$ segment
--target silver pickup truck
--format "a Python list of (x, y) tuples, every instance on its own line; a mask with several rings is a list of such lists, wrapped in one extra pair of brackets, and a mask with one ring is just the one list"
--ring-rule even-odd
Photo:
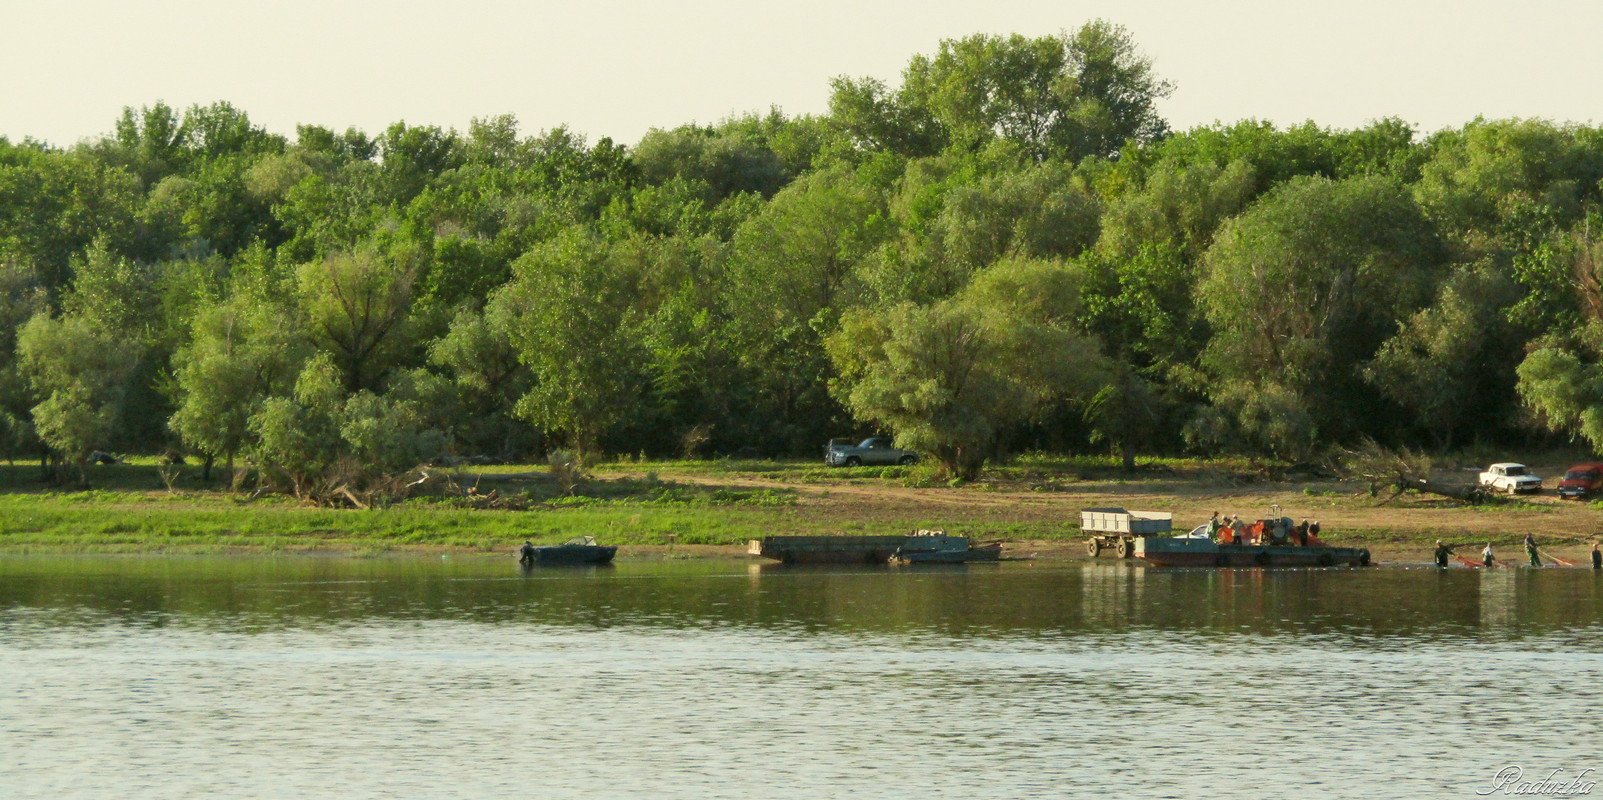
[(832, 439), (826, 448), (825, 462), (828, 467), (848, 467), (864, 465), (905, 465), (914, 463), (918, 459), (918, 455), (911, 451), (898, 449), (892, 446), (892, 440), (887, 437), (870, 437), (855, 445), (845, 439)]

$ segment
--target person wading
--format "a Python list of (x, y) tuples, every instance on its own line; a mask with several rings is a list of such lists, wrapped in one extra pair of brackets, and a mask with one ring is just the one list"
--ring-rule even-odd
[(1490, 567), (1494, 566), (1495, 561), (1493, 553), (1492, 544), (1488, 542), (1482, 552), (1482, 562), (1485, 567)]
[(536, 549), (531, 541), (526, 540), (520, 549), (520, 564), (531, 565), (535, 562)]
[(1440, 568), (1446, 568), (1449, 562), (1449, 558), (1455, 548), (1446, 544), (1441, 540), (1437, 540), (1434, 555), (1435, 564)]
[(1525, 536), (1523, 541), (1532, 567), (1542, 567), (1539, 552), (1533, 534), (1528, 532)]
[(1591, 552), (1591, 561), (1593, 570), (1603, 570), (1603, 551), (1600, 551), (1600, 547), (1599, 542), (1595, 540)]

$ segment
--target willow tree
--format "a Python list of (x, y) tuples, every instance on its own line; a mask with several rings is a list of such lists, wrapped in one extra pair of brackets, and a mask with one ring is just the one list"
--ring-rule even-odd
[(845, 314), (840, 331), (828, 339), (828, 350), (839, 376), (832, 388), (856, 417), (893, 429), (898, 446), (931, 454), (950, 474), (967, 479), (977, 476), (986, 459), (996, 455), (1001, 436), (1065, 398), (1087, 394), (1108, 372), (1095, 342), (1081, 333), (1073, 322), (1078, 300), (1078, 279), (1067, 267), (1044, 261), (1007, 260), (985, 270), (959, 295), (927, 306), (905, 303), (888, 310), (856, 310)]
[(207, 478), (214, 458), (224, 458), (229, 475), (233, 474), (234, 459), (250, 442), (249, 420), (270, 396), (289, 394), (308, 347), (289, 313), (269, 300), (247, 293), (201, 308), (193, 319), (191, 340), (174, 354), (174, 378), (179, 394), (178, 405), (168, 424), (186, 446), (205, 456)]
[(1548, 429), (1582, 437), (1596, 448), (1603, 449), (1603, 240), (1583, 235), (1576, 236), (1571, 285), (1582, 322), (1568, 329), (1554, 331), (1537, 340), (1517, 369), (1519, 396)]
[(128, 380), (138, 363), (139, 346), (92, 320), (70, 314), (56, 319), (42, 312), (25, 323), (18, 334), (17, 349), (21, 369), (41, 401), (31, 409), (37, 434), (49, 448), (78, 467), (80, 479), (87, 484), (87, 465), (94, 450), (108, 446), (117, 435), (128, 390)]

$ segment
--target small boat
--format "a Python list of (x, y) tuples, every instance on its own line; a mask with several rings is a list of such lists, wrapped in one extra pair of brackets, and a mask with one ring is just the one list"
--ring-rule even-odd
[(892, 563), (904, 565), (929, 564), (949, 564), (975, 562), (995, 562), (1000, 560), (1001, 545), (1000, 541), (973, 546), (968, 546), (965, 538), (962, 547), (952, 547), (936, 549), (918, 549), (910, 550), (900, 549), (890, 557)]
[(600, 564), (611, 562), (617, 550), (617, 546), (601, 546), (590, 535), (573, 538), (559, 545), (554, 545), (526, 548), (520, 556), (520, 562), (526, 565)]

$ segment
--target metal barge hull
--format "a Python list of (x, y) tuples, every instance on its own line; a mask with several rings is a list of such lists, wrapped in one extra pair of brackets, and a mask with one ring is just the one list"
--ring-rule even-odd
[(1001, 542), (996, 542), (961, 549), (904, 551), (894, 554), (891, 560), (892, 564), (912, 565), (927, 564), (957, 564), (983, 562), (993, 563), (1000, 560), (1001, 550)]
[(749, 542), (748, 553), (790, 564), (885, 564), (899, 552), (903, 555), (940, 551), (967, 551), (968, 537), (937, 535), (854, 536), (844, 535), (826, 536), (773, 536)]
[(1135, 540), (1134, 556), (1154, 566), (1175, 567), (1294, 567), (1369, 566), (1370, 555), (1367, 549), (1359, 548), (1316, 546), (1311, 547), (1237, 544), (1222, 545), (1202, 538), (1145, 537)]

